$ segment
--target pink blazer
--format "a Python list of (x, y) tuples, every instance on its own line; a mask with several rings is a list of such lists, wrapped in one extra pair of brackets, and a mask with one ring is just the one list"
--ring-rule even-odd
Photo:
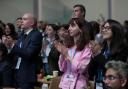
[[(90, 44), (86, 45), (84, 49), (81, 51), (79, 51), (75, 52), (75, 48), (73, 47), (68, 50), (68, 53), (69, 55), (72, 59), (72, 61), (67, 60), (63, 59), (65, 58), (61, 55), (60, 54), (59, 65), (60, 70), (64, 72), (64, 74), (63, 74), (60, 82), (59, 87), (63, 89), (83, 89), (87, 88), (87, 82), (86, 82), (88, 78), (87, 75), (88, 75), (87, 70), (87, 66), (89, 63), (91, 59), (92, 53), (90, 45), (88, 45)], [(66, 76), (71, 75), (73, 76), (73, 80), (72, 77), (69, 81), (69, 78)]]

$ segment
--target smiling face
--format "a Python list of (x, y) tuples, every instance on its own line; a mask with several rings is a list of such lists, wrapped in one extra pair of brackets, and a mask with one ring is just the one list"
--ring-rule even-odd
[(61, 27), (57, 32), (58, 36), (60, 37), (64, 34), (66, 29), (63, 27)]
[(63, 27), (61, 27), (57, 32), (58, 35), (60, 40), (63, 40), (64, 38), (64, 34), (65, 34), (67, 29), (66, 29)]
[(69, 28), (69, 32), (72, 37), (74, 37), (78, 35), (80, 31), (79, 30), (76, 26), (74, 26), (70, 25)]
[(112, 34), (111, 25), (110, 27), (109, 23), (105, 23), (103, 28), (102, 28), (101, 32), (103, 36), (103, 39), (107, 40), (112, 38)]
[(53, 28), (51, 27), (53, 26), (47, 25), (45, 30), (47, 35), (49, 36), (47, 37), (53, 37), (55, 34), (55, 32)]
[(11, 33), (11, 30), (7, 24), (5, 27), (5, 34), (8, 35)]

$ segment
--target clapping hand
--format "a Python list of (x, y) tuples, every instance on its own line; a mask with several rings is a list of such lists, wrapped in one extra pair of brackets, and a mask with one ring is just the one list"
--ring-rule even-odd
[(14, 39), (10, 36), (3, 36), (2, 39), (3, 44), (4, 43), (7, 48), (12, 48), (12, 47), (15, 43), (17, 41), (13, 40)]
[(67, 49), (66, 46), (61, 43), (57, 41), (54, 41), (54, 45), (56, 48), (61, 54), (62, 55), (67, 59), (69, 59), (68, 51), (68, 47)]

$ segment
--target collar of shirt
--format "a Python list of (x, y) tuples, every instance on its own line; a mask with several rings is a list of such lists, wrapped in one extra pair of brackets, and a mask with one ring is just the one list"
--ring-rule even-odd
[(47, 38), (48, 42), (52, 45), (55, 39), (55, 38), (54, 36), (51, 40), (51, 38)]
[(31, 29), (27, 29), (25, 33), (27, 35), (33, 30), (32, 27)]

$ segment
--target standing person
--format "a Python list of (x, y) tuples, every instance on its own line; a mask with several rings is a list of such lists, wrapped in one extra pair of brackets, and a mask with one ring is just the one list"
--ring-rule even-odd
[(73, 6), (73, 18), (79, 18), (85, 20), (86, 10), (84, 6), (80, 4), (77, 4)]
[(71, 36), (72, 36), (74, 40), (74, 44), (73, 47), (68, 48), (60, 43), (55, 43), (56, 48), (58, 49), (61, 54), (59, 61), (59, 67), (62, 72), (64, 72), (64, 74), (62, 76), (61, 81), (59, 87), (62, 89), (86, 89), (87, 87), (87, 81), (88, 79), (87, 74), (88, 76), (87, 71), (87, 67), (90, 61), (92, 53), (89, 42), (90, 40), (89, 41), (89, 36), (86, 30), (85, 30), (86, 28), (84, 26), (84, 21), (82, 19), (76, 18), (72, 18), (74, 19), (71, 19), (69, 28), (69, 32)]
[(18, 35), (19, 36), (21, 32), (22, 29), (21, 28), (22, 22), (22, 18), (20, 17), (16, 19), (16, 31)]
[(15, 36), (16, 38), (17, 34), (15, 30), (15, 26), (11, 23), (7, 23), (6, 25), (5, 23), (5, 28), (3, 32), (4, 32), (2, 36), (2, 42), (4, 42), (8, 35), (9, 36)]
[[(94, 35), (92, 34), (93, 30), (91, 28), (91, 24), (87, 21), (85, 17), (86, 15), (86, 9), (84, 5), (80, 4), (77, 4), (73, 6), (73, 14), (72, 18), (79, 18), (84, 20), (84, 24), (89, 32), (90, 37), (92, 36), (90, 35)], [(92, 40), (91, 38), (89, 39)]]
[(47, 24), (45, 31), (47, 35), (48, 36), (44, 38), (43, 43), (42, 55), (43, 59), (42, 57), (43, 61), (42, 59), (43, 63), (43, 67), (46, 75), (52, 74), (54, 70), (60, 71), (59, 70), (58, 63), (59, 57), (60, 53), (59, 55), (58, 49), (57, 51), (53, 44), (54, 40), (57, 39), (57, 34), (58, 26), (57, 26), (54, 24)]
[(43, 33), (45, 29), (44, 29), (43, 25), (44, 27), (44, 22), (42, 21), (38, 21), (37, 23), (37, 27), (40, 32)]
[(16, 35), (15, 27), (12, 23), (9, 23), (5, 24), (4, 34), (5, 36), (10, 35)]
[[(15, 67), (15, 78), (17, 86), (21, 89), (34, 89), (34, 83), (35, 83), (37, 78), (36, 75), (36, 61), (41, 49), (42, 43), (42, 36), (40, 32), (36, 29), (34, 28), (36, 23), (34, 15), (30, 13), (25, 13), (22, 18), (22, 23), (21, 28), (23, 29), (21, 35), (16, 43), (17, 44), (12, 44), (13, 47), (10, 53), (10, 55), (14, 55), (16, 58), (14, 59), (16, 59), (14, 63)], [(6, 40), (8, 40), (7, 38)]]

